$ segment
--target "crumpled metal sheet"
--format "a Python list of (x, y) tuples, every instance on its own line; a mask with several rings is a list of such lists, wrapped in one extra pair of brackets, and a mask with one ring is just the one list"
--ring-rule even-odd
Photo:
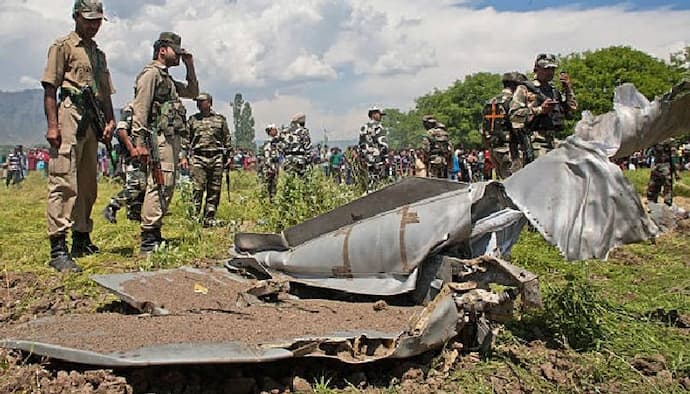
[[(507, 255), (519, 235), (519, 231), (525, 222), (522, 215), (515, 209), (499, 182), (486, 182), (472, 185), (387, 211), (325, 233), (288, 250), (264, 251), (246, 255), (236, 250), (237, 259), (249, 258), (256, 260), (258, 265), (273, 273), (280, 272), (301, 283), (358, 294), (386, 296), (406, 293), (415, 290), (419, 266), (430, 256), (434, 256), (444, 250), (460, 248), (468, 252), (468, 258), (487, 254), (499, 256)], [(334, 209), (330, 214), (340, 217), (353, 217), (351, 205)], [(416, 178), (415, 184), (423, 187), (427, 183), (435, 185), (453, 182)]]
[(668, 138), (681, 135), (690, 131), (690, 81), (686, 80), (674, 86), (670, 92), (650, 102), (631, 84), (627, 83), (616, 88), (614, 96), (614, 111), (598, 116), (594, 116), (587, 111), (583, 112), (582, 120), (576, 126), (575, 135), (586, 141), (598, 142), (610, 158), (621, 158), (629, 156), (635, 152), (644, 149)]
[(557, 246), (568, 260), (581, 260), (593, 258), (606, 259), (610, 250), (619, 245), (641, 241), (653, 237), (658, 231), (655, 225), (649, 220), (636, 192), (620, 170), (596, 144), (584, 141), (576, 136), (571, 136), (556, 149), (519, 171), (504, 182), (508, 195), (547, 241)]

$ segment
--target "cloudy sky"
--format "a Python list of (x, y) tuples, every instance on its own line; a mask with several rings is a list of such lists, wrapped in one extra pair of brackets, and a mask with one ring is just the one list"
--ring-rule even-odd
[[(96, 38), (100, 47), (106, 52), (117, 92), (114, 101), (117, 108), (132, 98), (134, 78), (151, 57), (151, 46), (160, 31), (175, 31), (183, 37), (183, 46), (193, 53), (202, 90), (212, 93), (217, 111), (230, 115), (229, 102), (238, 90), (253, 104), (259, 137), (265, 123), (286, 123), (292, 113), (306, 111), (308, 125), (317, 139), (326, 128), (330, 139), (353, 139), (361, 123), (366, 120), (366, 109), (373, 104), (386, 107), (411, 108), (415, 98), (435, 88), (444, 88), (467, 74), (483, 71), (499, 72), (530, 69), (535, 55), (545, 51), (564, 54), (614, 45), (629, 45), (666, 60), (671, 52), (690, 44), (690, 0), (633, 0), (624, 2), (593, 0), (569, 3), (549, 0), (497, 1), (470, 0), (131, 0), (104, 0), (108, 19)], [(38, 88), (48, 46), (58, 37), (66, 34), (74, 27), (70, 16), (72, 0), (1, 0), (0, 5), (0, 91)], [(173, 72), (180, 79), (185, 74), (182, 66)]]

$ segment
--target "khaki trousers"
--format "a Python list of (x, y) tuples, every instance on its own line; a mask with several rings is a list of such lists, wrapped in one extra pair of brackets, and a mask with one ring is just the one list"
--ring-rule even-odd
[[(178, 161), (180, 150), (180, 137), (176, 135), (166, 136), (159, 134), (157, 136), (161, 167), (163, 171), (165, 185), (164, 190), (164, 194), (168, 207), (172, 199), (175, 186), (178, 167)], [(147, 184), (141, 214), (141, 226), (142, 230), (150, 230), (162, 228), (163, 223), (163, 218), (166, 214), (161, 207), (159, 196), (159, 187), (155, 182), (150, 167), (147, 176)]]
[(58, 110), (58, 123), (62, 140), (59, 149), (51, 148), (48, 169), (48, 203), (47, 208), (48, 236), (63, 235), (71, 228), (75, 231), (82, 232), (91, 232), (93, 228), (93, 222), (91, 218), (91, 211), (97, 197), (97, 157), (98, 141), (95, 133), (90, 126), (81, 138), (77, 138), (77, 129), (81, 116), (76, 106), (68, 98), (60, 103)]

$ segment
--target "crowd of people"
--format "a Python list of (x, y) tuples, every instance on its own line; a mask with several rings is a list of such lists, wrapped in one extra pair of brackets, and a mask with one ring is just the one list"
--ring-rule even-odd
[(0, 167), (2, 170), (2, 176), (5, 180), (5, 185), (8, 187), (12, 185), (18, 185), (27, 177), (29, 172), (37, 171), (47, 176), (48, 172), (48, 163), (50, 159), (48, 150), (43, 148), (31, 148), (25, 153), (22, 145), (17, 145), (12, 152), (7, 155), (0, 156)]

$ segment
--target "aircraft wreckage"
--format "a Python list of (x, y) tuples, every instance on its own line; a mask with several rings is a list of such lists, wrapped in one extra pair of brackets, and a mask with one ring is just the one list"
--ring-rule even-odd
[(637, 194), (610, 158), (621, 157), (687, 130), (690, 120), (690, 83), (684, 82), (651, 104), (629, 84), (616, 89), (614, 112), (595, 117), (585, 112), (573, 135), (556, 149), (523, 169), (504, 182), (480, 182), (471, 185), (431, 179), (409, 178), (277, 234), (237, 234), (225, 268), (172, 270), (93, 276), (93, 280), (136, 309), (140, 314), (107, 313), (50, 317), (0, 329), (1, 346), (71, 362), (106, 367), (217, 363), (255, 363), (302, 357), (334, 358), (350, 364), (415, 356), (455, 339), (468, 348), (483, 348), (491, 342), (491, 322), (511, 319), (513, 303), (519, 298), (527, 308), (541, 305), (538, 277), (505, 261), (524, 226), (529, 223), (570, 260), (605, 259), (611, 249), (623, 244), (646, 240), (659, 234), (659, 228), (647, 214)]

